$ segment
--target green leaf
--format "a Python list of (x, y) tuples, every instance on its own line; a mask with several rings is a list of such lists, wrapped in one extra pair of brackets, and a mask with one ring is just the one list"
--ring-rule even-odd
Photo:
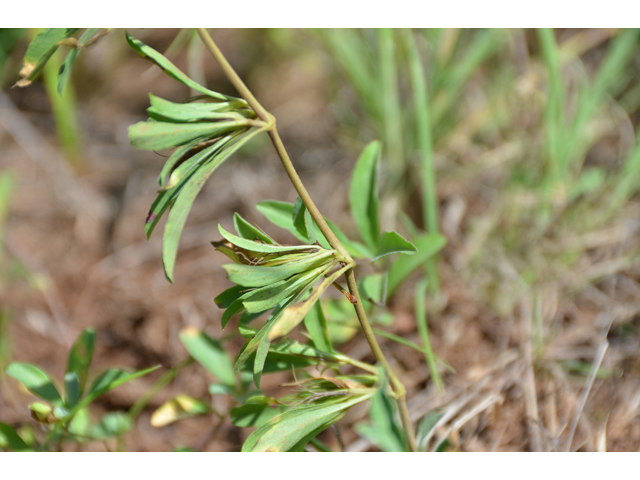
[[(58, 74), (57, 85), (58, 94), (62, 96), (62, 92), (71, 72), (72, 66), (78, 56), (80, 49), (78, 48), (72, 48), (68, 53), (60, 67)], [(91, 38), (100, 28), (89, 28), (82, 34), (78, 40), (78, 43), (83, 44)]]
[(257, 210), (265, 216), (272, 223), (290, 232), (299, 240), (303, 242), (307, 241), (306, 237), (300, 234), (294, 226), (292, 217), (294, 205), (288, 202), (270, 201), (264, 201), (258, 203), (256, 206)]
[(198, 169), (189, 179), (176, 199), (169, 215), (165, 229), (163, 241), (163, 263), (167, 279), (173, 282), (173, 272), (177, 255), (179, 240), (192, 205), (196, 197), (210, 176), (219, 166), (242, 146), (262, 130), (258, 130), (243, 135), (232, 145), (228, 146), (214, 157), (206, 164)]
[(292, 246), (288, 246), (268, 244), (261, 243), (234, 235), (226, 231), (220, 224), (218, 228), (222, 236), (227, 240), (236, 246), (252, 252), (269, 253), (285, 253), (299, 251), (310, 251), (315, 252), (321, 250), (320, 247), (306, 245)]
[(0, 422), (0, 448), (5, 450), (16, 451), (26, 451), (30, 450), (26, 443), (22, 439), (13, 428), (4, 423)]
[(37, 367), (33, 365), (25, 363), (15, 362), (7, 367), (6, 373), (22, 383), (27, 389), (32, 394), (39, 398), (47, 401), (53, 405), (59, 407), (64, 407), (64, 403), (58, 391), (46, 373)]
[(202, 332), (192, 327), (187, 327), (180, 333), (179, 338), (191, 356), (206, 369), (220, 380), (224, 384), (233, 388), (236, 383), (231, 361), (224, 350), (218, 342)]
[(80, 389), (80, 385), (77, 374), (75, 372), (71, 372), (66, 374), (64, 378), (65, 382), (66, 401), (66, 405), (71, 408), (75, 406), (79, 400), (81, 395)]
[[(260, 375), (263, 373), (271, 373), (285, 371), (291, 372), (292, 368), (304, 368), (313, 365), (317, 365), (319, 361), (311, 357), (305, 357), (283, 353), (275, 353), (271, 351), (271, 345), (267, 345), (267, 352), (265, 359), (258, 364)], [(256, 355), (252, 354), (243, 365), (241, 371), (244, 372), (254, 373), (256, 362)]]
[(160, 53), (125, 32), (126, 37), (129, 44), (141, 57), (147, 58), (155, 63), (168, 75), (193, 89), (219, 100), (226, 101), (235, 101), (247, 105), (244, 100), (224, 95), (206, 88), (200, 85), (191, 79), (176, 67), (176, 66)]
[(236, 285), (220, 293), (214, 300), (215, 304), (220, 308), (225, 309), (229, 308), (233, 303), (242, 297), (242, 295), (248, 291), (246, 287)]
[[(309, 241), (306, 236), (301, 235), (299, 231), (295, 228), (293, 221), (293, 213), (294, 205), (288, 202), (270, 201), (264, 201), (258, 203), (256, 207), (266, 218), (274, 224), (292, 233), (300, 241), (305, 242)], [(370, 257), (373, 255), (366, 246), (356, 241), (351, 240), (340, 230), (338, 226), (325, 217), (325, 220), (340, 242), (354, 258), (365, 258)], [(318, 240), (324, 248), (331, 248), (323, 235), (319, 233)], [(315, 228), (319, 231), (317, 225), (313, 222)]]
[(124, 371), (117, 369), (110, 369), (104, 372), (96, 378), (90, 387), (87, 395), (72, 411), (72, 413), (88, 405), (96, 399), (107, 392), (132, 380), (141, 377), (161, 367), (158, 365), (153, 367), (130, 374)]
[(336, 236), (340, 242), (354, 258), (369, 258), (373, 256), (371, 252), (368, 247), (359, 242), (350, 239), (340, 230), (338, 226), (326, 218), (325, 220), (330, 228)]
[(25, 54), (23, 66), (20, 72), (20, 79), (15, 86), (25, 87), (31, 84), (40, 73), (47, 62), (59, 47), (58, 43), (62, 40), (69, 37), (75, 33), (77, 29), (73, 28), (52, 28), (45, 29), (37, 35), (29, 45)]
[(324, 279), (321, 284), (315, 287), (308, 299), (302, 302), (288, 307), (274, 323), (269, 334), (269, 340), (273, 340), (278, 337), (286, 335), (292, 331), (296, 326), (300, 324), (316, 302), (317, 302), (324, 291), (350, 267), (344, 267)]
[(378, 197), (377, 188), (379, 173), (379, 164), (381, 153), (381, 144), (378, 140), (368, 144), (359, 158), (354, 168), (351, 184), (349, 198), (351, 212), (362, 238), (367, 246), (373, 251), (377, 250), (379, 233), (378, 204)]
[(375, 256), (372, 260), (376, 260), (387, 255), (398, 253), (402, 253), (412, 255), (417, 252), (417, 248), (410, 242), (394, 231), (386, 231), (380, 238)]
[(371, 395), (362, 395), (353, 397), (341, 398), (323, 405), (293, 408), (273, 418), (252, 433), (245, 442), (242, 448), (242, 452), (288, 451), (304, 447), (304, 444), (328, 427), (339, 420), (350, 407), (368, 399)]
[(119, 436), (131, 430), (133, 426), (129, 417), (125, 412), (110, 412), (103, 416), (99, 424), (95, 425), (89, 432), (89, 436), (96, 439), (102, 439), (104, 440)]
[(257, 396), (249, 398), (244, 405), (231, 409), (230, 414), (230, 420), (235, 426), (242, 427), (259, 427), (275, 417), (286, 411), (287, 407), (278, 403), (274, 398), (262, 396)]
[[(150, 117), (161, 122), (172, 122), (182, 123), (197, 122), (207, 120), (219, 120), (223, 119), (232, 120), (241, 120), (246, 117), (234, 111), (230, 111), (242, 106), (242, 102), (202, 103), (175, 103), (150, 94), (149, 95), (151, 106), (146, 110)], [(247, 110), (251, 113), (250, 117), (255, 117), (253, 111)]]
[(160, 122), (139, 122), (129, 127), (128, 131), (131, 144), (136, 148), (150, 150), (160, 150), (179, 146), (197, 139), (204, 138), (211, 138), (223, 135), (233, 131), (246, 128), (248, 126), (245, 120), (235, 120), (231, 121), (223, 121), (212, 123), (199, 123), (191, 124)]
[(246, 239), (256, 241), (254, 240), (259, 240), (265, 243), (270, 244), (274, 244), (276, 243), (273, 239), (263, 232), (248, 222), (237, 213), (234, 213), (234, 226), (239, 236)]
[(274, 307), (291, 296), (310, 286), (331, 267), (326, 265), (323, 265), (302, 274), (295, 275), (290, 278), (252, 291), (243, 296), (243, 305), (249, 313), (257, 313), (266, 311)]
[[(183, 187), (191, 178), (199, 166), (210, 160), (213, 155), (225, 144), (233, 137), (227, 136), (220, 140), (214, 144), (195, 154), (183, 163), (171, 173), (171, 177), (169, 183), (157, 192), (159, 193), (151, 207), (145, 223), (145, 232), (148, 239), (165, 211), (173, 204), (182, 191)], [(176, 160), (181, 160), (182, 158)]]
[(320, 350), (327, 352), (333, 352), (333, 350), (329, 336), (327, 321), (322, 308), (321, 302), (318, 301), (304, 318), (305, 327), (309, 333), (315, 347)]
[(161, 187), (166, 183), (168, 177), (179, 163), (192, 149), (196, 149), (202, 141), (199, 137), (175, 149), (171, 155), (167, 160), (158, 178), (158, 182)]
[(390, 398), (386, 390), (387, 381), (383, 381), (373, 397), (370, 405), (369, 416), (371, 420), (371, 424), (360, 424), (356, 425), (356, 432), (370, 441), (384, 451), (391, 452), (401, 452), (408, 451), (404, 439), (404, 435), (396, 420), (397, 414), (394, 400)]
[(410, 274), (432, 256), (441, 250), (446, 245), (446, 238), (439, 234), (424, 234), (413, 241), (418, 251), (415, 255), (399, 257), (392, 265), (389, 271), (388, 291), (388, 295), (391, 296)]
[(81, 396), (84, 391), (90, 365), (92, 361), (95, 347), (95, 330), (92, 328), (87, 328), (81, 333), (76, 341), (71, 348), (68, 354), (65, 374), (75, 373), (79, 384), (79, 395)]
[(88, 408), (83, 408), (76, 413), (73, 417), (69, 425), (69, 432), (75, 435), (86, 437), (88, 436), (88, 434), (91, 422), (90, 413)]
[(426, 441), (428, 435), (433, 429), (439, 420), (443, 417), (444, 413), (438, 410), (434, 410), (424, 415), (418, 423), (416, 430), (416, 440), (418, 447), (419, 451), (426, 451), (427, 446)]
[(300, 260), (292, 261), (281, 265), (271, 266), (259, 266), (239, 264), (226, 264), (222, 266), (227, 271), (227, 278), (233, 283), (247, 287), (260, 287), (269, 285), (286, 279), (296, 274), (304, 272), (329, 263), (334, 258), (334, 252), (325, 250), (318, 253), (310, 254), (305, 256)]
[(298, 197), (294, 206), (292, 213), (292, 220), (294, 228), (310, 243), (315, 243), (318, 239), (315, 229), (315, 224), (300, 197)]
[(370, 275), (361, 279), (359, 283), (360, 292), (363, 299), (380, 305), (386, 303), (386, 298), (388, 278), (388, 273), (378, 274)]
[(153, 412), (150, 419), (151, 425), (155, 427), (162, 427), (170, 424), (182, 419), (209, 413), (213, 410), (207, 404), (197, 399), (187, 395), (182, 394), (170, 399)]

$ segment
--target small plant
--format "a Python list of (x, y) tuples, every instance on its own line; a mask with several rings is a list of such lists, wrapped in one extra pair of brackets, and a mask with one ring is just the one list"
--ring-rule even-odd
[[(234, 363), (216, 340), (194, 329), (185, 329), (180, 337), (191, 358), (168, 372), (130, 411), (117, 433), (125, 433), (152, 395), (194, 359), (218, 378), (209, 393), (231, 395), (236, 405), (228, 412), (234, 425), (257, 428), (246, 440), (242, 451), (299, 451), (310, 443), (318, 450), (328, 449), (315, 437), (342, 417), (350, 407), (371, 400), (370, 421), (359, 424), (356, 430), (384, 450), (417, 451), (414, 431), (408, 415), (405, 388), (382, 353), (368, 318), (385, 311), (386, 297), (396, 291), (410, 274), (445, 246), (445, 238), (434, 232), (421, 234), (411, 225), (412, 243), (396, 231), (380, 232), (378, 185), (382, 143), (375, 141), (366, 146), (356, 163), (349, 192), (350, 209), (361, 240), (352, 240), (320, 213), (297, 174), (278, 133), (275, 119), (253, 96), (204, 29), (196, 29), (203, 42), (241, 96), (224, 95), (204, 87), (182, 72), (162, 54), (127, 33), (127, 42), (141, 56), (155, 63), (168, 75), (200, 94), (180, 104), (150, 94), (149, 120), (130, 126), (129, 135), (133, 147), (150, 150), (174, 149), (159, 175), (160, 188), (144, 225), (148, 238), (166, 212), (162, 254), (165, 277), (173, 283), (179, 240), (194, 200), (213, 172), (256, 135), (267, 133), (298, 196), (296, 203), (264, 201), (256, 206), (272, 223), (291, 232), (300, 244), (283, 245), (235, 213), (233, 234), (218, 226), (222, 239), (211, 243), (233, 262), (224, 266), (229, 280), (235, 284), (214, 299), (223, 310), (222, 327), (239, 315), (238, 330), (246, 341)], [(50, 403), (31, 405), (39, 421), (51, 425), (49, 435), (39, 449), (46, 449), (53, 439), (92, 437), (76, 427), (80, 413), (100, 394), (151, 369), (133, 375), (111, 373), (97, 379), (83, 398), (84, 385), (93, 349), (93, 335), (85, 331), (72, 351), (73, 358), (83, 358), (82, 368), (69, 367), (65, 378), (68, 399), (63, 400), (45, 373), (34, 366), (13, 363), (6, 372), (22, 381), (32, 392)], [(367, 340), (377, 365), (355, 360), (335, 350), (331, 337), (333, 318), (326, 318), (320, 298), (332, 286), (342, 292)], [(76, 29), (48, 29), (37, 35), (29, 48), (18, 86), (29, 84), (61, 45), (84, 45), (82, 38), (97, 38), (97, 33), (88, 31), (75, 41)], [(182, 418), (202, 414), (220, 414), (204, 401), (180, 394), (155, 410), (151, 422), (158, 428)], [(278, 399), (264, 396), (260, 391), (262, 374), (293, 370), (295, 393)], [(439, 378), (426, 333), (422, 332), (423, 347), (385, 335), (426, 353), (433, 376)], [(374, 273), (356, 282), (356, 260), (372, 263)], [(57, 81), (64, 83), (77, 52), (74, 48), (62, 66)], [(306, 341), (300, 342), (288, 337), (304, 324)], [(357, 368), (361, 373), (341, 373), (344, 367)], [(339, 283), (344, 276), (347, 289)]]
[(45, 428), (47, 434), (43, 441), (37, 441), (34, 431), (28, 430), (21, 436), (10, 426), (0, 422), (0, 448), (13, 451), (46, 451), (53, 445), (61, 446), (67, 440), (83, 443), (94, 440), (104, 440), (124, 434), (132, 427), (125, 412), (114, 412), (105, 414), (99, 423), (95, 424), (91, 421), (88, 408), (92, 402), (116, 387), (156, 370), (160, 365), (133, 373), (129, 373), (116, 368), (111, 368), (96, 376), (89, 375), (95, 347), (95, 332), (91, 329), (85, 329), (69, 351), (63, 384), (64, 388), (60, 391), (46, 372), (33, 364), (14, 362), (7, 367), (6, 373), (17, 380), (32, 394), (45, 402), (35, 402), (29, 405), (32, 417)]

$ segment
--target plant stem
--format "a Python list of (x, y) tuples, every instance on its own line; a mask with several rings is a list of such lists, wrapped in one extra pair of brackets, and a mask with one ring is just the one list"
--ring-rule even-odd
[(269, 125), (268, 133), (283, 165), (293, 185), (310, 214), (329, 243), (341, 256), (341, 260), (348, 264), (353, 262), (349, 254), (339, 241), (322, 216), (300, 179), (289, 157), (276, 129), (276, 119), (257, 100), (226, 59), (210, 36), (206, 29), (198, 28), (197, 30), (204, 44), (236, 89), (256, 113), (258, 117)]
[(397, 399), (403, 426), (411, 451), (416, 451), (416, 443), (406, 404), (406, 391), (404, 386), (395, 374), (384, 356), (367, 319), (360, 297), (353, 269), (355, 263), (350, 255), (331, 230), (308, 193), (297, 173), (277, 131), (275, 118), (261, 105), (228, 62), (205, 29), (199, 28), (197, 30), (206, 47), (239, 93), (249, 104), (261, 120), (269, 124), (268, 133), (285, 170), (298, 194), (321, 231), (333, 249), (337, 251), (341, 261), (350, 267), (345, 273), (349, 291), (357, 301), (354, 305), (358, 319), (374, 356), (379, 363), (385, 368)]

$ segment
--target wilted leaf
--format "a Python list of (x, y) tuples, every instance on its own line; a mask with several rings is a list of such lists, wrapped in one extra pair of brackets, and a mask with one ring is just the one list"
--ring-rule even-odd
[(6, 373), (22, 383), (27, 389), (32, 394), (39, 398), (47, 401), (53, 405), (59, 407), (63, 407), (64, 403), (58, 391), (46, 373), (37, 367), (31, 364), (15, 362), (7, 367)]
[(275, 321), (270, 331), (269, 336), (270, 341), (281, 336), (287, 335), (298, 325), (302, 322), (304, 318), (309, 312), (313, 306), (319, 299), (323, 292), (350, 267), (344, 267), (323, 280), (321, 284), (314, 288), (313, 292), (307, 300), (287, 308), (279, 319)]
[(181, 341), (191, 356), (206, 369), (215, 376), (223, 383), (231, 387), (235, 387), (235, 377), (231, 361), (224, 350), (219, 343), (204, 333), (192, 327), (186, 327), (179, 335)]
[(366, 245), (373, 251), (377, 251), (379, 232), (378, 205), (378, 171), (381, 152), (381, 145), (379, 141), (375, 141), (368, 144), (359, 158), (354, 168), (351, 184), (349, 198), (351, 212), (355, 222)]
[(151, 425), (155, 427), (162, 427), (182, 419), (208, 413), (212, 411), (210, 407), (203, 402), (187, 395), (181, 394), (169, 400), (153, 412), (150, 419)]
[(20, 79), (15, 86), (26, 87), (32, 83), (42, 70), (47, 62), (59, 47), (60, 41), (73, 35), (78, 29), (72, 28), (52, 28), (45, 29), (37, 35), (29, 45), (25, 54), (23, 66), (19, 73)]

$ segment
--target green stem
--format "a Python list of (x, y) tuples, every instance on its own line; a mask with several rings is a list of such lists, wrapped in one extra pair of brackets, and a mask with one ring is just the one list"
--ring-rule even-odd
[(349, 254), (339, 241), (328, 225), (307, 191), (297, 173), (280, 138), (276, 126), (276, 119), (261, 105), (228, 62), (206, 30), (199, 27), (197, 30), (204, 44), (236, 89), (256, 113), (258, 117), (269, 125), (268, 133), (283, 165), (293, 185), (310, 214), (329, 243), (338, 253), (345, 264), (349, 264), (353, 262)]
[(345, 275), (350, 293), (354, 296), (357, 301), (354, 305), (356, 313), (363, 331), (376, 360), (383, 365), (390, 379), (393, 390), (396, 395), (404, 430), (408, 440), (411, 451), (417, 451), (414, 433), (409, 418), (406, 402), (406, 391), (404, 386), (394, 373), (381, 350), (366, 316), (359, 293), (353, 269), (355, 263), (347, 251), (337, 238), (324, 219), (302, 183), (281, 140), (277, 131), (275, 117), (265, 110), (237, 74), (217, 47), (206, 30), (199, 28), (197, 30), (207, 48), (241, 96), (249, 103), (260, 119), (266, 122), (270, 125), (268, 132), (274, 146), (286, 172), (304, 204), (321, 231), (333, 249), (341, 256), (340, 261), (351, 267), (346, 271)]
[(154, 396), (176, 377), (179, 372), (186, 367), (194, 363), (194, 359), (192, 357), (188, 357), (176, 366), (167, 371), (161, 378), (157, 380), (145, 394), (137, 400), (129, 410), (128, 416), (132, 424), (135, 420), (148, 404)]

